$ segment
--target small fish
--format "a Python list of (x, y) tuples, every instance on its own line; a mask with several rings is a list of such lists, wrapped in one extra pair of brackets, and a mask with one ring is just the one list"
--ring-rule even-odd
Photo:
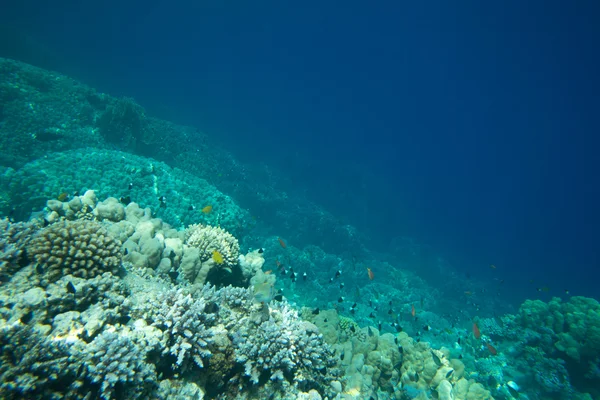
[(43, 274), (44, 272), (44, 270), (41, 264), (36, 264), (36, 267), (35, 268), (37, 273), (39, 274)]
[(339, 278), (341, 276), (342, 272), (343, 271), (339, 270), (337, 272), (336, 270), (335, 278)]
[(452, 369), (448, 371), (445, 376), (446, 378), (450, 378), (450, 377), (454, 372), (454, 370)]
[(191, 205), (188, 207), (188, 211), (193, 211), (195, 210), (195, 206), (193, 205)]
[(328, 319), (326, 318), (324, 318), (323, 322), (326, 323), (328, 322)]
[(272, 270), (269, 270), (265, 271), (266, 276), (267, 275), (270, 275), (273, 271)]
[(403, 330), (402, 326), (400, 324), (396, 323), (393, 324), (393, 325), (397, 332), (402, 332)]
[(490, 264), (490, 269), (494, 269), (495, 271), (496, 267), (494, 264), (493, 264)]
[(433, 360), (438, 367), (440, 367), (442, 364), (442, 362), (438, 355), (435, 352), (431, 351), (431, 353)]
[(282, 302), (281, 301), (283, 300), (283, 296), (282, 294), (278, 294), (276, 295), (275, 295), (273, 299), (276, 301)]
[(417, 383), (419, 380), (419, 376), (418, 372), (415, 372), (414, 378)]
[(426, 324), (423, 328), (424, 331), (429, 331), (431, 330), (431, 326), (427, 325)]
[(305, 271), (303, 274), (303, 280), (306, 281), (307, 279), (307, 274)]
[(224, 258), (222, 254), (217, 250), (214, 250), (212, 254), (212, 258), (215, 263), (220, 265), (224, 263)]
[(357, 303), (356, 302), (352, 304), (354, 305), (351, 306), (352, 309), (353, 307), (353, 309), (357, 307)]
[(279, 243), (282, 248), (286, 249), (287, 247), (286, 243), (280, 238), (278, 236), (278, 239)]
[(167, 203), (165, 202), (161, 202), (159, 207), (161, 208), (165, 208), (167, 207)]
[(209, 214), (212, 210), (213, 209), (212, 205), (208, 205), (204, 207), (203, 207), (201, 211), (205, 214)]
[[(340, 289), (343, 289), (345, 285), (342, 281), (339, 286), (340, 286)], [(331, 279), (331, 283), (333, 281), (332, 277)]]
[(374, 313), (372, 312), (369, 314), (369, 318), (375, 318), (376, 317)]
[(297, 278), (297, 274), (295, 272), (291, 271), (290, 278), (293, 281), (291, 282), (296, 282)]
[(74, 294), (76, 293), (76, 289), (74, 285), (73, 285), (71, 281), (69, 281), (66, 286), (67, 293), (68, 292)]
[(313, 316), (314, 315), (318, 315), (320, 313), (320, 309), (318, 307), (316, 308), (312, 311)]
[(65, 192), (61, 192), (57, 197), (58, 200), (62, 202), (67, 201), (69, 198), (69, 194)]
[(374, 274), (372, 270), (370, 269), (372, 268), (367, 268), (367, 269), (369, 280), (373, 280), (374, 278)]
[(374, 334), (371, 328), (372, 327), (368, 327), (368, 336), (370, 337), (374, 336)]
[(566, 289), (564, 291), (566, 295), (570, 295), (570, 291)]
[(356, 329), (354, 325), (351, 325), (350, 327), (350, 331), (354, 333), (356, 332)]
[(340, 355), (340, 360), (341, 360), (343, 361), (345, 357), (345, 353), (343, 350)]
[(472, 292), (470, 291), (464, 291), (464, 294), (467, 296), (471, 296), (472, 294)]
[(333, 280), (335, 279), (331, 278), (329, 279), (329, 283), (333, 283)]
[(378, 330), (381, 331), (382, 329), (382, 323), (380, 320), (378, 323)]
[(34, 315), (33, 313), (34, 312), (30, 310), (22, 316), (20, 318), (21, 323), (26, 324), (27, 324), (32, 320)]
[(342, 303), (344, 301), (344, 297), (339, 297), (338, 299), (338, 303)]
[(497, 355), (497, 349), (489, 343), (486, 343), (486, 346), (489, 352), (493, 355)]
[(260, 248), (256, 251), (260, 254), (263, 254), (264, 252), (264, 248)]
[(411, 313), (412, 317), (416, 317), (416, 310), (414, 304), (411, 307)]
[(462, 338), (458, 337), (457, 342), (460, 346), (461, 343), (461, 339)]
[(119, 200), (122, 204), (127, 205), (131, 203), (131, 199), (129, 195), (127, 196), (123, 196), (119, 198)]
[(166, 197), (164, 196), (160, 196), (159, 198), (158, 196), (158, 201), (162, 203), (166, 202)]
[(393, 311), (391, 308), (388, 310), (388, 315), (392, 315)]
[(549, 288), (545, 286), (544, 287), (538, 288), (537, 289), (538, 292), (549, 292)]
[(288, 271), (284, 268), (281, 268), (281, 275), (287, 275)]
[(128, 185), (128, 189), (131, 190), (132, 190), (134, 185), (133, 184), (131, 181)]
[(476, 322), (474, 322), (472, 328), (473, 334), (476, 340), (481, 338), (481, 333), (479, 328)]

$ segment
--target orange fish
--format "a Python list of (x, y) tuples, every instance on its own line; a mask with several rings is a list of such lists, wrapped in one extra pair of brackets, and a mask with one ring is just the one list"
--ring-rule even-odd
[(489, 351), (492, 355), (497, 355), (497, 349), (490, 344), (488, 343), (486, 343), (486, 346)]
[(464, 294), (468, 296), (471, 296), (472, 294), (472, 292), (470, 291), (465, 291)]
[(479, 328), (476, 322), (474, 322), (472, 328), (475, 339), (480, 339), (481, 337), (481, 333)]
[(370, 268), (367, 268), (368, 276), (370, 280), (373, 280), (374, 278), (374, 274)]
[(285, 242), (280, 238), (278, 238), (279, 243), (281, 246), (281, 247), (285, 249), (286, 247), (287, 249), (287, 246)]
[(272, 272), (272, 270), (268, 270), (264, 273), (267, 275), (271, 274)]
[(208, 205), (203, 208), (202, 209), (201, 211), (205, 214), (207, 214), (211, 212), (213, 207), (211, 206), (213, 205)]
[(414, 317), (416, 317), (416, 310), (414, 306), (414, 303), (411, 308), (411, 315)]
[(490, 268), (492, 269), (496, 269), (496, 266), (494, 264), (490, 264)]

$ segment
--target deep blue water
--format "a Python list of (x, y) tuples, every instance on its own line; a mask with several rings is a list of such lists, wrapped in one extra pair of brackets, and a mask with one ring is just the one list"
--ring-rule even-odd
[(2, 9), (2, 54), (63, 72), (111, 94), (132, 96), (154, 115), (201, 128), (245, 161), (268, 163), (289, 176), (317, 202), (369, 234), (377, 249), (385, 252), (394, 236), (409, 236), (433, 248), (462, 272), (484, 279), (504, 278), (517, 298), (537, 296), (528, 280), (550, 287), (552, 295), (565, 290), (599, 298), (600, 189), (598, 183), (599, 116), (600, 98), (598, 21), (600, 6), (595, 2), (461, 2), (459, 6), (445, 2), (385, 2), (303, 3), (302, 9), (281, 1), (236, 3), (220, 2), (164, 2), (148, 0), (123, 3), (115, 1), (47, 3), (23, 1)]

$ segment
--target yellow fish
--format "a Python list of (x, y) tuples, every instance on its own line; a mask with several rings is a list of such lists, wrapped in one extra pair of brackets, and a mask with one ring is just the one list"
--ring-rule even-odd
[(224, 259), (222, 254), (219, 251), (215, 250), (214, 250), (212, 254), (212, 258), (215, 263), (218, 264), (222, 264), (224, 263)]
[(201, 211), (205, 214), (207, 214), (211, 212), (213, 207), (211, 206), (213, 205), (208, 205), (203, 208), (202, 209)]

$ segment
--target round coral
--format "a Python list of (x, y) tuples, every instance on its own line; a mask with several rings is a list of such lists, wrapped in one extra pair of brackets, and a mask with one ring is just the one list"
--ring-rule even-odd
[(121, 262), (122, 257), (120, 249), (121, 243), (110, 235), (106, 229), (98, 222), (86, 220), (79, 220), (73, 221), (61, 220), (39, 231), (29, 245), (28, 251), (37, 263), (42, 264), (44, 278), (51, 282), (58, 280), (62, 276), (70, 274), (82, 278), (92, 278), (106, 272), (116, 272)]
[(232, 267), (238, 263), (239, 251), (239, 244), (237, 239), (228, 232), (219, 227), (197, 224), (189, 226), (185, 233), (187, 246), (198, 248), (200, 252), (200, 258), (203, 263), (212, 258), (216, 250), (223, 258), (223, 265), (226, 267)]

